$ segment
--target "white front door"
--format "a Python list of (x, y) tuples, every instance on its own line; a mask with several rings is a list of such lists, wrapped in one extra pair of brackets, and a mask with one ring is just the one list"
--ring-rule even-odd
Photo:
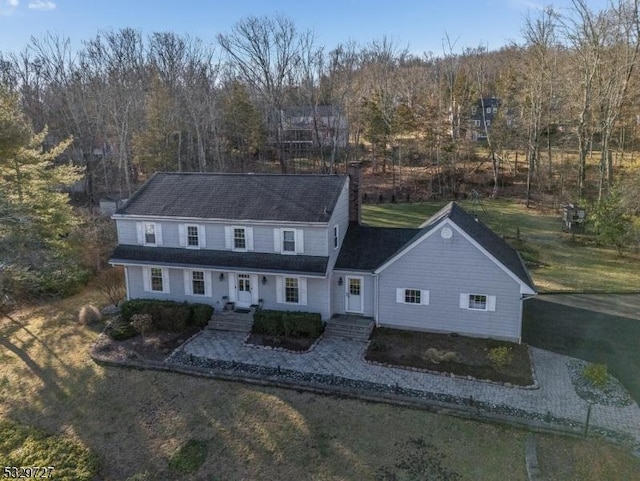
[(237, 299), (236, 304), (240, 307), (248, 307), (252, 304), (251, 283), (250, 275), (246, 274), (237, 274)]
[(345, 308), (346, 312), (363, 313), (363, 277), (356, 277), (346, 276), (346, 280), (345, 285), (346, 289), (345, 293), (346, 297), (345, 302)]

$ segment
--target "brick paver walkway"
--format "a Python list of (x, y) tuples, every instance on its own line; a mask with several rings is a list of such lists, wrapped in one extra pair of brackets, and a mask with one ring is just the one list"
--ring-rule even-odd
[[(472, 396), (474, 400), (505, 406), (543, 415), (549, 412), (552, 416), (584, 423), (588, 404), (577, 395), (572, 385), (566, 365), (568, 357), (532, 347), (535, 370), (539, 385), (539, 389), (524, 389), (508, 387), (492, 383), (418, 372), (369, 364), (363, 360), (366, 343), (334, 338), (322, 339), (311, 352), (300, 354), (276, 351), (248, 346), (243, 342), (247, 334), (219, 331), (206, 330), (183, 346), (184, 352), (200, 357), (223, 361), (233, 361), (276, 368), (280, 367), (307, 373), (330, 374), (351, 379), (378, 383), (435, 393), (468, 398)], [(625, 407), (613, 407), (593, 405), (590, 425), (629, 434), (640, 443), (640, 409), (635, 402)]]

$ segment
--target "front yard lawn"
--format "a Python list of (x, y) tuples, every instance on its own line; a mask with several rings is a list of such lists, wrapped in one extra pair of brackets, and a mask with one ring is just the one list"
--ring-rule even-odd
[(455, 335), (407, 331), (385, 328), (376, 328), (372, 334), (370, 343), (365, 356), (367, 360), (398, 366), (410, 367), (451, 374), (524, 386), (533, 385), (532, 368), (528, 349), (526, 345), (486, 339), (473, 338)]

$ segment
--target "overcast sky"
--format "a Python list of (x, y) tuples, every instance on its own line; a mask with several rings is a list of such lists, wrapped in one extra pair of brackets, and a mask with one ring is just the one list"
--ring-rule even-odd
[[(320, 45), (330, 48), (341, 42), (353, 40), (361, 44), (386, 36), (417, 55), (429, 51), (441, 56), (443, 39), (446, 33), (455, 42), (457, 52), (466, 47), (486, 46), (492, 51), (521, 38), (520, 32), (527, 14), (534, 14), (544, 3), (533, 0), (326, 0), (319, 1), (299, 0), (181, 0), (177, 1), (147, 0), (0, 0), (0, 50), (4, 52), (22, 50), (28, 43), (31, 36), (39, 37), (48, 32), (69, 37), (76, 47), (81, 41), (92, 37), (101, 29), (132, 27), (146, 34), (159, 31), (171, 31), (200, 37), (204, 40), (214, 42), (216, 34), (226, 32), (241, 18), (251, 15), (260, 16), (280, 13), (292, 18), (299, 30), (313, 30)], [(565, 9), (571, 5), (571, 0), (557, 0), (551, 3), (559, 9)], [(590, 0), (593, 9), (603, 8), (606, 0)]]

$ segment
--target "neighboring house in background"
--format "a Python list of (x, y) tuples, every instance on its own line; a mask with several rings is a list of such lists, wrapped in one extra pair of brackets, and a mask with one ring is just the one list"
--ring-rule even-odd
[(332, 106), (304, 106), (285, 109), (281, 110), (281, 119), (282, 133), (281, 138), (285, 148), (294, 151), (308, 152), (312, 148), (318, 147), (327, 148), (335, 146), (339, 148), (346, 148), (348, 143), (348, 124), (346, 118), (338, 107)]
[(339, 313), (372, 317), (378, 326), (463, 334), (521, 342), (522, 302), (537, 292), (519, 255), (505, 241), (452, 202), (418, 228), (406, 229), (360, 226), (360, 165), (351, 164), (348, 175), (304, 175), (157, 173), (115, 214), (119, 244), (109, 262), (124, 266), (128, 298), (151, 298), (210, 303), (219, 310), (227, 301), (241, 307), (260, 304), (269, 309), (319, 312), (325, 320)]
[(470, 126), (469, 133), (470, 131), (471, 140), (477, 141), (479, 140), (487, 140), (487, 132), (491, 130), (491, 125), (497, 116), (500, 106), (500, 101), (496, 97), (482, 98), (476, 102), (476, 104), (471, 107)]

